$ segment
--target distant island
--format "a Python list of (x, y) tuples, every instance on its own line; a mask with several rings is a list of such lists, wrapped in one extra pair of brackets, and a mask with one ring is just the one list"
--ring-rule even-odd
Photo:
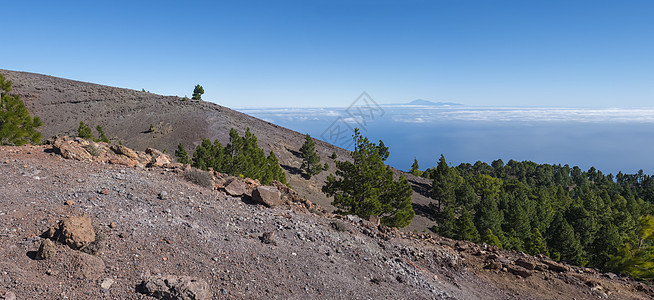
[(435, 102), (427, 100), (421, 99), (417, 99), (412, 101), (407, 105), (412, 105), (431, 106), (458, 106), (462, 105), (462, 104), (450, 102)]

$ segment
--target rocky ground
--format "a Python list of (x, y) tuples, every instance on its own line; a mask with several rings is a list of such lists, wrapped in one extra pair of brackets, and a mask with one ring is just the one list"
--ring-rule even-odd
[[(83, 141), (70, 141), (57, 143), (59, 151), (50, 146), (0, 147), (0, 297), (7, 299), (150, 299), (171, 296), (180, 299), (320, 298), (325, 299), (591, 299), (651, 299), (654, 294), (649, 286), (610, 274), (554, 263), (545, 259), (425, 234), (404, 233), (353, 217), (342, 217), (325, 213), (317, 206), (280, 187), (282, 198), (268, 206), (257, 203), (257, 182), (239, 179), (240, 184), (231, 185), (235, 179), (216, 174), (209, 182), (182, 166), (166, 163), (159, 153), (136, 153), (133, 159), (121, 151), (96, 144), (94, 155), (68, 159), (62, 157), (67, 146), (79, 150)], [(56, 243), (44, 242), (47, 236)]]
[[(187, 151), (191, 154), (202, 138), (217, 139), (225, 146), (229, 140), (228, 133), (231, 128), (236, 128), (242, 135), (248, 127), (257, 136), (259, 146), (266, 151), (274, 151), (286, 173), (289, 184), (301, 194), (331, 211), (331, 198), (327, 198), (321, 191), (325, 178), (336, 170), (334, 160), (328, 157), (337, 152), (338, 160), (348, 160), (350, 152), (316, 139), (316, 149), (323, 163), (330, 164), (330, 170), (317, 175), (308, 180), (300, 175), (301, 159), (298, 152), (305, 140), (304, 133), (296, 132), (207, 101), (186, 100), (177, 96), (164, 96), (147, 92), (118, 88), (38, 74), (12, 71), (0, 69), (0, 73), (12, 82), (12, 92), (20, 96), (32, 114), (40, 117), (45, 125), (39, 129), (46, 139), (56, 135), (75, 134), (81, 120), (94, 129), (96, 125), (101, 125), (109, 138), (115, 143), (119, 141), (130, 148), (143, 151), (147, 148), (154, 148), (172, 154), (180, 142), (186, 146)], [(396, 177), (406, 175), (414, 187), (413, 202), (417, 215), (405, 231), (424, 231), (435, 224), (425, 209), (431, 200), (426, 196), (430, 181), (396, 170)], [(154, 130), (150, 131), (150, 124)]]

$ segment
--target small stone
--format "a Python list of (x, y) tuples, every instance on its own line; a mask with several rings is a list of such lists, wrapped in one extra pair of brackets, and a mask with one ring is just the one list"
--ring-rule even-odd
[(112, 221), (109, 225), (109, 227), (113, 229), (114, 228), (116, 227), (116, 224), (113, 222)]
[(110, 194), (110, 191), (106, 189), (103, 189), (98, 192), (101, 194), (107, 195)]
[(71, 206), (75, 204), (76, 203), (72, 200), (68, 200), (64, 202), (64, 205)]
[(111, 287), (114, 282), (114, 280), (110, 278), (105, 278), (101, 284), (101, 288), (107, 290)]
[(159, 193), (158, 198), (162, 200), (166, 200), (168, 197), (168, 193), (165, 191), (163, 191)]
[(274, 241), (274, 232), (265, 232), (260, 238), (263, 243), (268, 244), (277, 245), (276, 241)]
[(40, 260), (45, 260), (53, 258), (56, 254), (56, 249), (55, 245), (53, 241), (49, 239), (43, 239), (37, 252), (36, 258)]
[(16, 296), (15, 293), (11, 292), (12, 291), (7, 291), (4, 295), (4, 300), (16, 300)]

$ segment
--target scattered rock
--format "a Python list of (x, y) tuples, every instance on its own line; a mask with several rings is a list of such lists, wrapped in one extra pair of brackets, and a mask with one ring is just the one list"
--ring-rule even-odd
[(157, 156), (151, 161), (151, 165), (157, 167), (163, 167), (168, 165), (172, 162), (169, 156), (165, 154), (161, 154)]
[(113, 222), (111, 222), (108, 226), (113, 229), (114, 228), (116, 228), (116, 224)]
[(138, 160), (128, 158), (124, 157), (113, 157), (108, 160), (109, 162), (110, 163), (116, 165), (122, 165), (126, 166), (131, 167), (137, 166), (139, 164)]
[(6, 300), (15, 300), (17, 299), (15, 293), (11, 292), (12, 291), (8, 291), (4, 294), (3, 299)]
[(134, 160), (138, 160), (138, 154), (133, 150), (125, 146), (121, 145), (112, 145), (110, 148), (113, 152), (117, 154), (126, 156), (126, 157)]
[(76, 250), (84, 247), (95, 241), (96, 235), (90, 219), (88, 216), (71, 216), (62, 220), (56, 225), (50, 228), (46, 233), (46, 237), (59, 241)]
[(618, 276), (614, 273), (609, 272), (604, 274), (603, 275), (603, 276), (612, 280), (616, 278)]
[(543, 260), (542, 262), (548, 266), (548, 270), (549, 269), (556, 272), (566, 272), (569, 270), (568, 267), (562, 264), (549, 260)]
[(492, 261), (484, 267), (485, 269), (496, 270), (501, 270), (502, 268), (502, 264), (498, 262)]
[(169, 299), (192, 300), (210, 299), (211, 297), (209, 286), (204, 280), (187, 276), (163, 275), (148, 277), (137, 287), (137, 291), (143, 294), (160, 299)]
[(522, 258), (521, 258), (515, 261), (516, 266), (517, 265), (523, 267), (528, 270), (534, 270), (536, 266), (536, 264), (532, 262), (526, 260)]
[(71, 206), (75, 204), (76, 203), (72, 200), (68, 200), (64, 202), (64, 205)]
[(164, 200), (168, 198), (168, 193), (165, 191), (163, 191), (159, 193), (158, 196), (159, 199)]
[(74, 252), (72, 261), (75, 274), (80, 278), (92, 280), (97, 280), (101, 278), (105, 273), (105, 265), (103, 260), (98, 257), (88, 254), (81, 252)]
[(47, 239), (42, 239), (40, 246), (37, 252), (36, 258), (40, 260), (45, 260), (53, 258), (56, 254), (56, 248), (54, 243), (52, 240), (45, 238)]
[(255, 202), (266, 205), (266, 206), (271, 207), (278, 206), (283, 204), (281, 200), (281, 192), (276, 188), (272, 186), (260, 186), (255, 189), (252, 193), (252, 198)]
[(268, 244), (277, 245), (276, 241), (274, 241), (274, 236), (275, 232), (265, 232), (260, 238), (263, 243)]
[(56, 138), (53, 143), (53, 149), (57, 152), (63, 157), (67, 159), (73, 159), (82, 161), (85, 160), (92, 160), (93, 156), (86, 151), (83, 147), (88, 145), (89, 143), (83, 139), (79, 139), (71, 140), (66, 137), (61, 138)]
[(509, 265), (504, 265), (504, 266), (507, 270), (513, 274), (518, 275), (524, 278), (530, 277), (533, 274), (530, 271), (520, 266), (516, 265), (512, 265), (508, 264)]
[(107, 278), (103, 280), (101, 284), (101, 288), (107, 290), (113, 285), (114, 281), (114, 280), (110, 278)]
[(240, 196), (246, 194), (246, 186), (244, 182), (240, 180), (236, 179), (234, 179), (224, 188), (226, 193), (230, 195), (235, 197)]

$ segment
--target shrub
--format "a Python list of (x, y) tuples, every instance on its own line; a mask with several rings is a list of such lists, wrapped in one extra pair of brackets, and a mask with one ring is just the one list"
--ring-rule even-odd
[(213, 179), (211, 174), (208, 172), (196, 169), (192, 169), (185, 172), (184, 173), (184, 178), (188, 181), (197, 185), (208, 188), (212, 187), (213, 183)]

